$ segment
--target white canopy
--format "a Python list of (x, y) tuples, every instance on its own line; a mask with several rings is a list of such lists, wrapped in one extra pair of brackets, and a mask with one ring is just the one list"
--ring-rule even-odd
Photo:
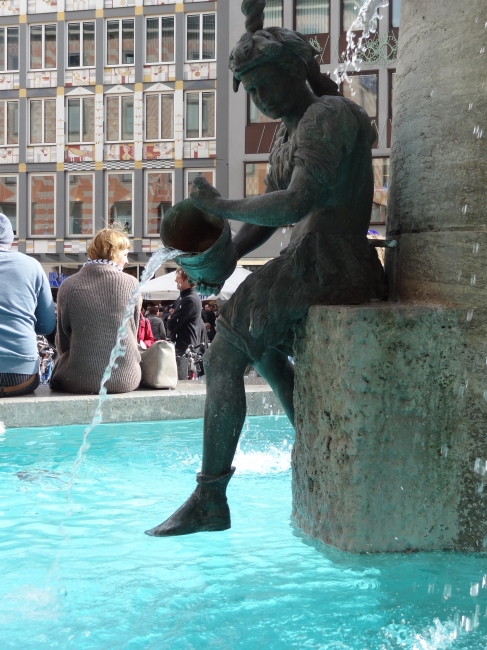
[[(179, 296), (179, 291), (177, 290), (175, 280), (176, 272), (172, 272), (153, 279), (143, 284), (141, 289), (142, 299), (155, 301), (160, 300), (176, 300)], [(218, 296), (204, 296), (203, 299), (211, 299), (228, 300), (242, 282), (251, 272), (238, 265), (233, 274), (227, 280)]]

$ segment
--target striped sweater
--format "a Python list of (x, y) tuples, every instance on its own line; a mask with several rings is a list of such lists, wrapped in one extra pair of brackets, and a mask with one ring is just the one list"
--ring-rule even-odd
[[(63, 281), (58, 293), (58, 318), (56, 340), (56, 346), (60, 356), (56, 362), (51, 381), (51, 388), (76, 393), (99, 393), (101, 378), (109, 362), (111, 351), (115, 344), (118, 329), (121, 324), (126, 307), (133, 289), (137, 286), (137, 281), (131, 276), (110, 265), (89, 264), (83, 267), (79, 272)], [(138, 309), (134, 309), (134, 317), (129, 321), (125, 357), (117, 359), (118, 368), (113, 369), (111, 378), (106, 385), (109, 393), (129, 392), (137, 388), (141, 380), (140, 357), (137, 347), (137, 333)]]

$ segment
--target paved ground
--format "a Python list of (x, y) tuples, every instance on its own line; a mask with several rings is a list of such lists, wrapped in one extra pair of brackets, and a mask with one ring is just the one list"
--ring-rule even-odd
[[(109, 396), (103, 406), (103, 422), (123, 422), (199, 418), (203, 416), (206, 393), (206, 384), (198, 381), (180, 381), (176, 390), (163, 390), (141, 389), (134, 392)], [(98, 395), (74, 395), (52, 391), (47, 386), (40, 386), (34, 393), (28, 396), (0, 399), (0, 420), (8, 428), (86, 424), (90, 422), (98, 401)], [(263, 415), (280, 412), (282, 410), (268, 385), (260, 378), (246, 378), (247, 409), (248, 415)]]

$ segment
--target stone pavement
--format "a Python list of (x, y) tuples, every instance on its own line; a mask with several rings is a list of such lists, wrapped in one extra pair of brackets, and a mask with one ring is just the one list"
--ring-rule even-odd
[[(103, 406), (103, 422), (121, 422), (190, 419), (203, 417), (206, 394), (206, 385), (198, 381), (180, 381), (176, 390), (162, 390), (142, 389), (129, 393), (110, 395)], [(40, 386), (33, 394), (26, 396), (0, 399), (0, 420), (8, 428), (86, 424), (90, 422), (95, 410), (98, 399), (98, 395), (75, 395), (52, 391), (47, 386)], [(263, 383), (246, 384), (248, 415), (265, 415), (283, 411), (268, 385)]]

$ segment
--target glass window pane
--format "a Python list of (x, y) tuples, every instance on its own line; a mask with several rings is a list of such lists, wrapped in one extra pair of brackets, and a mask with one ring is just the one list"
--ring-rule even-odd
[(56, 25), (45, 25), (45, 68), (50, 69), (56, 69)]
[(9, 27), (7, 30), (7, 70), (19, 70), (19, 58), (18, 54), (19, 48), (18, 31), (18, 27)]
[(108, 96), (106, 99), (106, 118), (107, 140), (111, 141), (115, 141), (119, 140), (119, 96)]
[(68, 99), (68, 142), (74, 142), (78, 143), (81, 142), (80, 123), (80, 99), (76, 99)]
[(174, 95), (170, 94), (161, 96), (161, 139), (172, 139), (174, 136)]
[(84, 22), (83, 25), (83, 66), (90, 66), (90, 67), (95, 65), (95, 22)]
[(134, 64), (134, 19), (128, 20), (122, 20), (122, 64)]
[(271, 26), (275, 26), (282, 27), (282, 0), (267, 0), (267, 1), (264, 13), (264, 29)]
[(200, 59), (200, 15), (187, 15), (187, 61)]
[(83, 142), (94, 142), (94, 105), (95, 101), (94, 98), (85, 98), (82, 100), (83, 112), (82, 116), (83, 118), (82, 122), (83, 124)]
[(169, 62), (174, 61), (174, 17), (169, 17), (167, 18), (161, 18), (161, 62)]
[[(343, 5), (342, 25), (343, 31), (348, 31), (351, 27), (358, 15), (360, 10), (364, 4), (366, 0), (343, 0)], [(364, 24), (360, 21), (354, 27), (354, 31), (360, 31), (364, 29)], [(377, 29), (377, 20), (374, 20), (375, 26)]]
[(42, 100), (36, 101), (30, 101), (30, 143), (33, 144), (42, 142), (42, 136), (43, 132), (42, 125)]
[(69, 174), (68, 179), (69, 203), (68, 226), (68, 235), (89, 235), (93, 234), (93, 174)]
[(400, 18), (401, 4), (401, 0), (392, 0), (392, 7), (390, 8), (391, 14), (391, 26), (395, 28), (399, 28)]
[(377, 74), (365, 74), (363, 75), (354, 75), (351, 77), (352, 81), (351, 85), (347, 83), (343, 83), (343, 95), (352, 100), (363, 108), (371, 118), (377, 117)]
[(18, 144), (18, 134), (19, 130), (18, 125), (18, 101), (8, 101), (7, 104), (7, 144)]
[(6, 30), (2, 28), (0, 28), (0, 69), (1, 71), (5, 70), (5, 44)]
[(186, 136), (189, 138), (200, 138), (199, 125), (199, 93), (187, 93), (186, 98), (187, 107), (186, 120)]
[(0, 176), (0, 211), (8, 217), (11, 223), (14, 235), (17, 235), (17, 176)]
[(396, 72), (392, 72), (390, 75), (390, 113), (391, 119), (393, 115), (394, 97), (396, 82)]
[(329, 0), (296, 0), (296, 30), (303, 34), (316, 34), (329, 33)]
[(146, 231), (146, 235), (158, 235), (162, 218), (172, 205), (172, 173), (163, 173), (155, 172), (153, 173), (147, 173), (147, 187), (146, 208), (147, 212)]
[(374, 194), (371, 221), (377, 223), (385, 223), (386, 219), (386, 213), (388, 197), (389, 160), (389, 158), (384, 157), (380, 158), (373, 158), (374, 190)]
[(149, 18), (146, 22), (146, 62), (148, 63), (159, 62), (159, 18)]
[(110, 225), (116, 222), (120, 224), (128, 234), (132, 234), (132, 174), (127, 173), (125, 174), (108, 174), (108, 221)]
[(245, 164), (245, 196), (247, 197), (256, 196), (264, 194), (266, 188), (264, 181), (268, 172), (269, 166), (267, 162), (263, 162), (259, 163)]
[(30, 26), (30, 69), (42, 69), (42, 26), (40, 25)]
[(56, 100), (44, 100), (44, 143), (55, 143), (56, 139)]
[(158, 127), (159, 123), (159, 95), (147, 95), (146, 98), (146, 139), (159, 139), (159, 131)]
[(215, 137), (215, 93), (211, 92), (207, 93), (205, 91), (202, 95), (202, 137)]
[(115, 21), (107, 21), (107, 65), (119, 65), (119, 21), (117, 20)]
[(216, 43), (215, 34), (216, 23), (215, 25), (216, 15), (214, 14), (203, 14), (203, 31), (202, 54), (202, 59), (206, 60), (215, 59), (216, 55), (215, 46)]
[(256, 123), (265, 123), (274, 122), (276, 121), (264, 115), (255, 105), (249, 96), (249, 124)]
[(80, 23), (68, 23), (68, 67), (79, 67), (81, 60), (81, 54)]
[(31, 175), (30, 179), (31, 235), (35, 236), (38, 235), (50, 236), (54, 235), (54, 175)]
[(186, 198), (188, 198), (190, 194), (191, 188), (192, 183), (197, 176), (202, 176), (212, 185), (214, 184), (214, 180), (213, 171), (203, 171), (197, 170), (199, 171), (187, 171), (187, 179)]
[(2, 101), (0, 101), (0, 144), (3, 145), (6, 143), (5, 135), (5, 106), (6, 102)]
[(133, 96), (122, 96), (121, 103), (122, 101), (122, 140), (129, 140), (133, 139), (133, 131), (134, 101)]

